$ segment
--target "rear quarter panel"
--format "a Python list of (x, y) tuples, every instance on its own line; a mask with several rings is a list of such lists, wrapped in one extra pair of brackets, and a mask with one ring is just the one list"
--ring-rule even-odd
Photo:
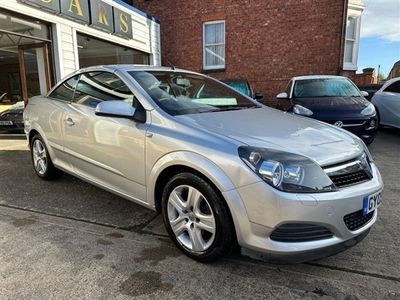
[(63, 137), (64, 127), (64, 110), (63, 106), (68, 104), (63, 102), (49, 99), (49, 98), (42, 96), (38, 96), (30, 99), (28, 104), (24, 112), (24, 116), (25, 132), (28, 138), (31, 132), (35, 131), (39, 133), (43, 139), (48, 149), (51, 158), (54, 165), (64, 168), (68, 168), (68, 164), (64, 152)]

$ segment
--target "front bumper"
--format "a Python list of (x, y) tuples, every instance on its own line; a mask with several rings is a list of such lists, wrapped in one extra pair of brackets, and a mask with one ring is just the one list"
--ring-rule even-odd
[(319, 248), (299, 253), (286, 253), (282, 254), (270, 253), (264, 253), (256, 251), (249, 249), (244, 249), (242, 255), (255, 259), (267, 261), (273, 263), (294, 264), (301, 263), (309, 261), (316, 260), (330, 256), (346, 250), (354, 246), (363, 240), (369, 233), (370, 229), (367, 229), (357, 236), (348, 240), (327, 247)]
[[(343, 125), (341, 128), (349, 131), (362, 139), (367, 144), (371, 143), (374, 139), (376, 135), (379, 126), (378, 121), (376, 115), (375, 115), (368, 118), (359, 120), (355, 119), (349, 120), (342, 120)], [(337, 121), (331, 120), (325, 120), (325, 122), (335, 125)]]
[[(354, 231), (349, 230), (344, 221), (344, 216), (363, 209), (363, 197), (383, 190), (383, 183), (377, 168), (372, 163), (372, 170), (373, 178), (366, 182), (343, 188), (336, 192), (313, 194), (298, 194), (281, 192), (262, 182), (256, 183), (233, 190), (225, 192), (224, 195), (230, 204), (239, 243), (243, 247), (277, 256), (284, 256), (291, 255), (300, 256), (321, 249), (341, 244), (361, 236), (370, 229), (377, 219), (377, 210), (366, 224)], [(324, 239), (304, 242), (281, 242), (270, 239), (271, 234), (280, 224), (299, 223), (317, 225), (329, 229), (332, 233), (332, 237)], [(237, 211), (239, 202), (242, 202), (245, 212)]]

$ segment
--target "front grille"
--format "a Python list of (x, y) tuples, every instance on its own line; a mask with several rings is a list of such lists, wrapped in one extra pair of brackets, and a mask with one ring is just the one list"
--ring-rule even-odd
[(316, 225), (309, 224), (293, 223), (285, 224), (280, 226), (273, 231), (270, 236), (271, 240), (282, 242), (305, 242), (326, 239), (333, 237), (333, 235), (331, 231), (324, 227)]
[(367, 173), (363, 170), (362, 170), (347, 174), (337, 175), (333, 175), (329, 176), (332, 181), (336, 186), (337, 187), (343, 187), (348, 186), (366, 181), (368, 181), (370, 178)]
[(324, 122), (326, 122), (333, 125), (339, 121), (341, 121), (343, 123), (343, 127), (359, 127), (363, 126), (366, 122), (365, 120), (328, 120)]
[(374, 212), (374, 211), (371, 212), (366, 215), (363, 215), (363, 210), (360, 210), (353, 213), (344, 216), (344, 221), (347, 227), (350, 231), (354, 231), (359, 229), (365, 225), (373, 218)]
[(365, 153), (355, 159), (342, 163), (324, 167), (325, 172), (335, 185), (335, 186), (339, 188), (353, 185), (361, 183), (372, 179), (372, 172), (371, 165), (368, 158)]

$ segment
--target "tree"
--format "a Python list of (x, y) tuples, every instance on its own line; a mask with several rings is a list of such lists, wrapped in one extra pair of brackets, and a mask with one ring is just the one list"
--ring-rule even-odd
[(377, 78), (377, 82), (380, 83), (385, 80), (386, 80), (386, 76), (381, 70), (378, 74)]

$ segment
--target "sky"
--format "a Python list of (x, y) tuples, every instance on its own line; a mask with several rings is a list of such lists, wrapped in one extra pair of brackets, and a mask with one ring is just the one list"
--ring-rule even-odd
[(381, 65), (381, 71), (384, 75), (388, 75), (394, 63), (400, 59), (400, 0), (363, 0), (366, 7), (363, 13), (361, 23), (361, 36), (358, 61), (358, 72), (361, 72), (363, 68), (370, 67), (374, 67), (378, 70), (378, 65)]

